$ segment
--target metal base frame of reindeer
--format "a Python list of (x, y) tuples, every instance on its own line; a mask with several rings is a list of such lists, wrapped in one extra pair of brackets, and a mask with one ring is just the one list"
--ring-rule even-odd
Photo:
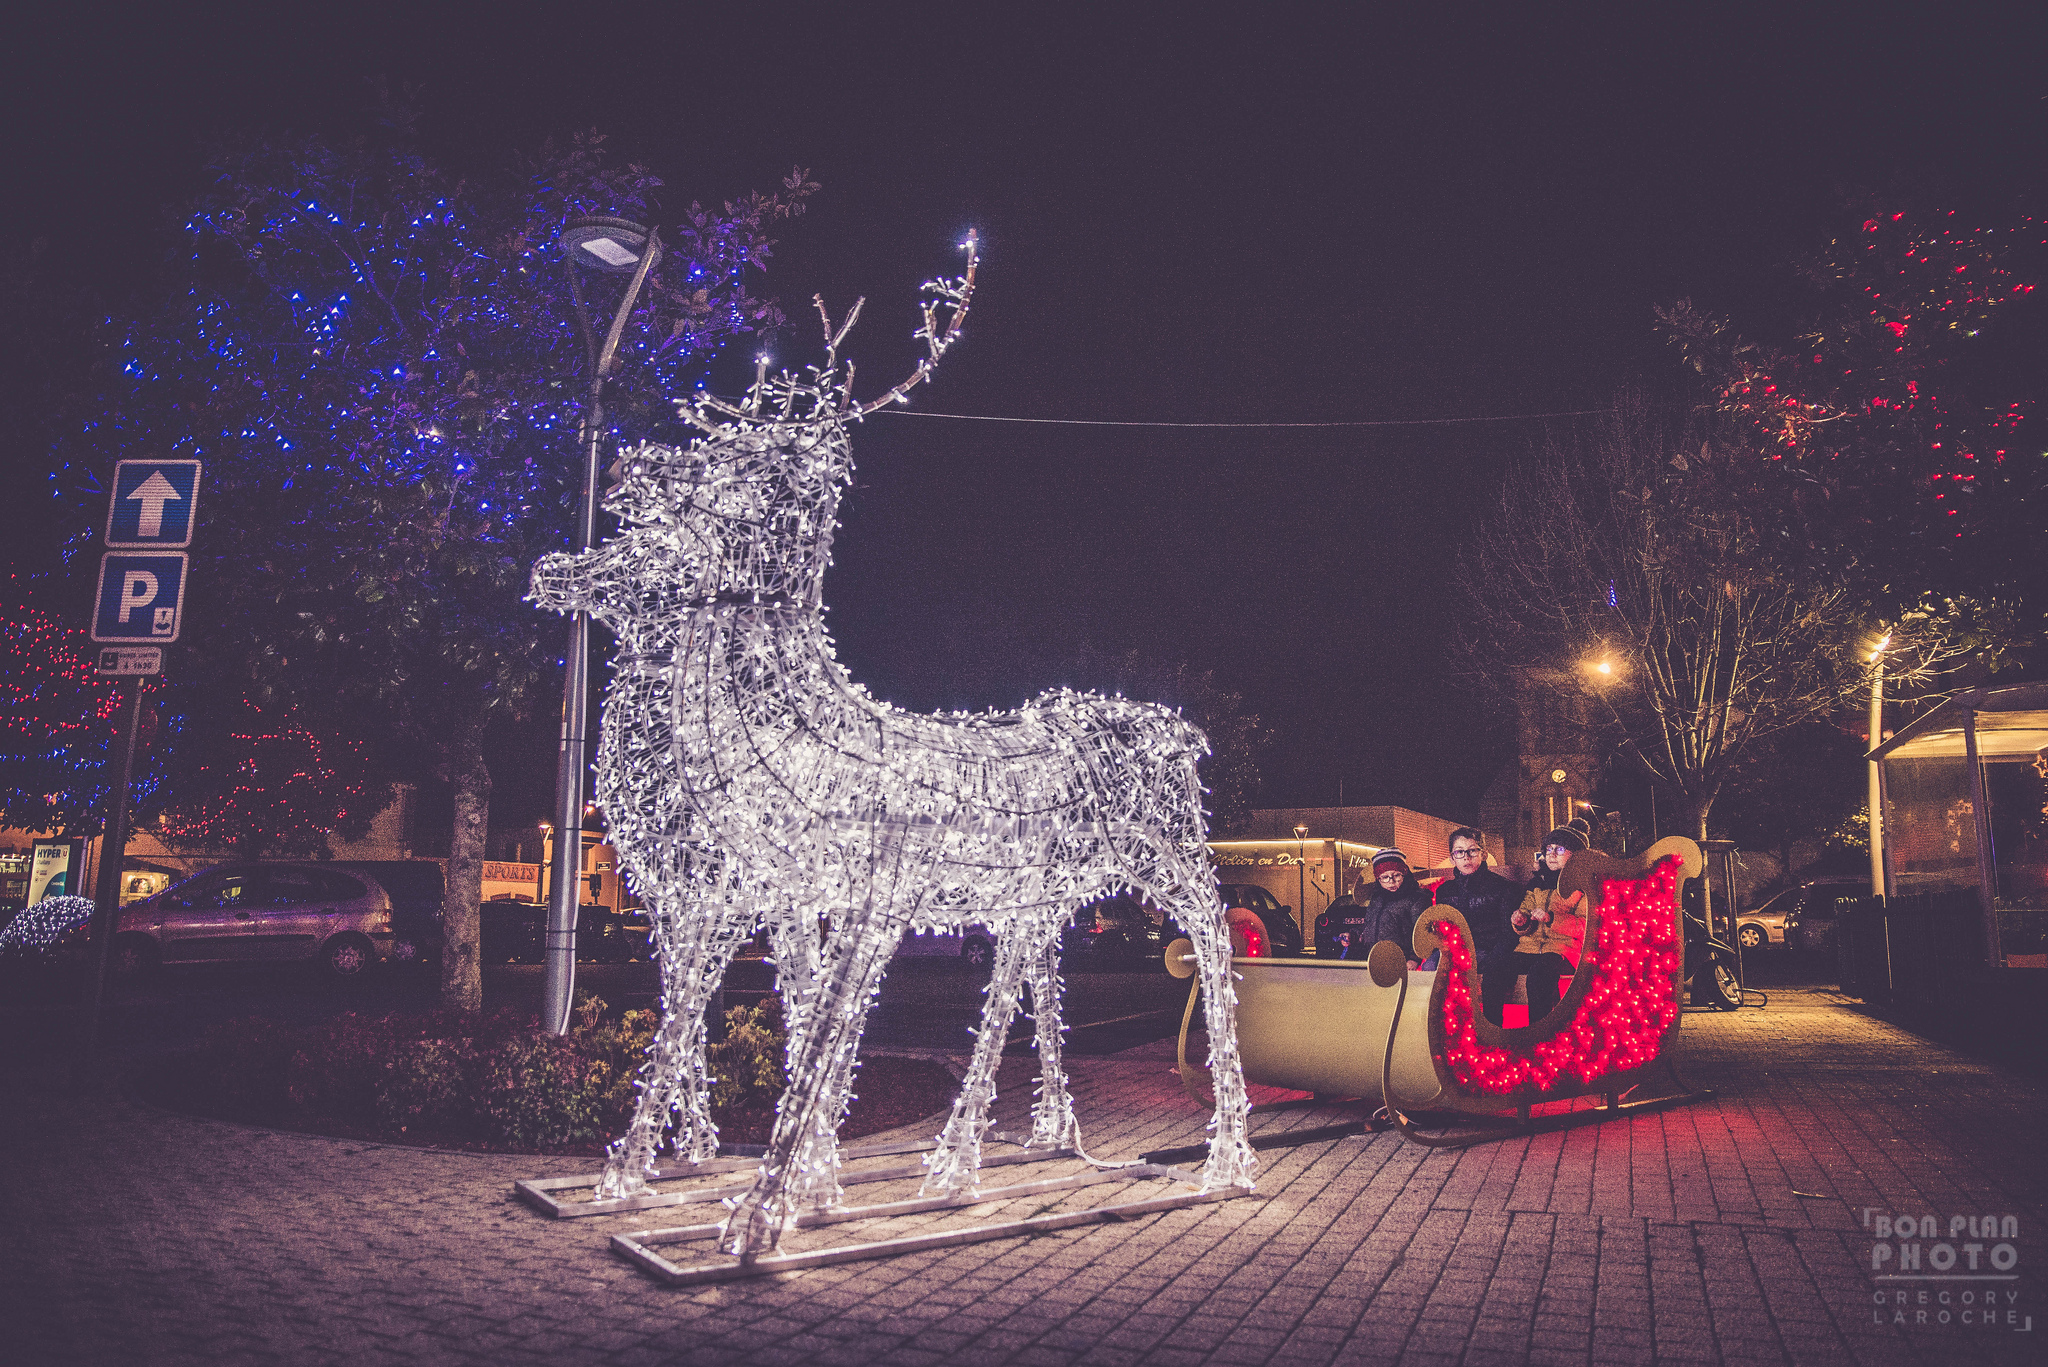
[[(722, 1247), (744, 1257), (772, 1251), (805, 1211), (841, 1204), (835, 1134), (849, 1101), (860, 1036), (889, 959), (906, 931), (986, 925), (998, 945), (978, 1043), (953, 1111), (925, 1162), (927, 1194), (974, 1192), (1002, 1043), (1025, 982), (1033, 989), (1043, 1073), (1029, 1142), (1054, 1149), (1074, 1141), (1077, 1127), (1059, 1055), (1057, 933), (1080, 906), (1113, 890), (1132, 889), (1172, 912), (1192, 941), (1204, 990), (1217, 1100), (1202, 1188), (1249, 1187), (1255, 1164), (1247, 1139), (1247, 1102), (1236, 1052), (1226, 919), (1204, 849), (1205, 817), (1195, 763), (1208, 747), (1199, 729), (1166, 707), (1059, 689), (1010, 712), (926, 717), (874, 700), (836, 661), (821, 602), (839, 501), (853, 474), (849, 427), (922, 381), (959, 334), (974, 286), (977, 246), (970, 236), (964, 276), (926, 284), (921, 337), (929, 351), (910, 377), (875, 401), (858, 405), (838, 351), (861, 305), (835, 331), (827, 315), (825, 364), (769, 377), (763, 364), (743, 404), (704, 399), (681, 409), (707, 435), (682, 448), (644, 445), (623, 455), (623, 481), (606, 502), (623, 528), (589, 553), (547, 556), (533, 573), (533, 599), (555, 611), (587, 611), (611, 625), (619, 642), (599, 753), (599, 789), (623, 862), (662, 926), (670, 1018), (636, 1128), (614, 1152), (598, 1196), (623, 1194), (645, 1179), (652, 1138), (676, 1098), (701, 1097), (701, 1040), (694, 1022), (737, 940), (764, 918), (785, 944), (803, 946), (806, 925), (825, 924), (790, 1011), (789, 1080), (758, 1175), (725, 1222)], [(724, 860), (715, 874), (678, 855), (709, 844)], [(691, 1152), (702, 1152), (707, 1116), (689, 1118)]]

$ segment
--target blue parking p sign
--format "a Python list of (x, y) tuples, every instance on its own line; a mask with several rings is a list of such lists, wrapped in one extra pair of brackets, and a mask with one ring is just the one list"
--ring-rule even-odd
[(163, 553), (110, 552), (103, 556), (93, 621), (92, 640), (101, 643), (170, 643), (178, 640), (187, 552)]
[(108, 547), (133, 549), (180, 548), (191, 545), (201, 471), (201, 461), (168, 460), (123, 460), (116, 464), (105, 543)]

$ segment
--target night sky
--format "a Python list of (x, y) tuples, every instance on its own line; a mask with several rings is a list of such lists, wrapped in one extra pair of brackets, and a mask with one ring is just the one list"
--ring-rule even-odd
[[(669, 181), (668, 208), (768, 188), (798, 164), (824, 185), (760, 284), (790, 312), (777, 359), (808, 360), (817, 337), (808, 298), (870, 298), (852, 353), (877, 386), (909, 366), (917, 282), (956, 268), (955, 242), (972, 226), (986, 243), (984, 282), (966, 338), (914, 405), (923, 412), (1169, 423), (1387, 423), (1600, 409), (1623, 384), (1680, 397), (1684, 378), (1652, 326), (1652, 305), (1688, 296), (1766, 334), (1795, 321), (1791, 262), (1852, 222), (1845, 195), (1997, 213), (2039, 186), (2047, 111), (2036, 6), (1691, 7), (1532, 7), (1419, 24), (1392, 6), (1242, 7), (1192, 22), (1176, 7), (923, 8), (634, 6), (304, 7), (286, 4), (145, 17), (102, 6), (45, 6), (13, 23), (4, 99), (14, 157), (0, 245), (50, 232), (75, 259), (143, 271), (161, 205), (190, 190), (205, 135), (226, 126), (345, 130), (372, 75), (420, 85), (428, 130), (455, 159), (595, 125)], [(1211, 667), (1280, 733), (1264, 767), (1271, 804), (1390, 801), (1465, 817), (1507, 752), (1442, 679), (1449, 561), (1495, 491), (1502, 461), (1573, 419), (1369, 427), (1215, 429), (986, 423), (885, 415), (856, 436), (861, 483), (847, 503), (829, 595), (843, 660), (879, 694), (911, 708), (1014, 706), (1087, 645)], [(524, 783), (500, 774), (500, 805), (525, 806)], [(737, 355), (713, 386), (738, 387)]]

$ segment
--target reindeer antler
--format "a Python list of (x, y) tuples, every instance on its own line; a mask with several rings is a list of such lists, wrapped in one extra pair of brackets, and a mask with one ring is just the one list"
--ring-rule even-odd
[[(808, 381), (784, 371), (770, 384), (766, 354), (758, 356), (755, 379), (743, 403), (733, 403), (708, 394), (677, 402), (681, 418), (708, 433), (717, 434), (725, 428), (705, 415), (712, 412), (740, 422), (759, 421), (771, 387), (781, 393), (780, 419), (787, 422), (799, 397), (808, 397), (813, 415), (830, 411), (842, 416), (863, 417), (892, 402), (902, 401), (910, 389), (927, 379), (939, 359), (959, 337), (974, 289), (978, 265), (978, 235), (971, 230), (961, 246), (968, 256), (965, 273), (958, 278), (927, 281), (922, 287), (923, 324), (913, 335), (926, 341), (928, 353), (905, 380), (870, 403), (856, 404), (852, 397), (855, 366), (849, 361), (841, 368), (838, 351), (860, 316), (866, 299), (858, 299), (836, 329), (821, 295), (813, 297), (820, 317), (827, 351), (823, 366), (807, 366)], [(947, 311), (942, 327), (939, 315), (941, 308)]]
[[(862, 417), (904, 397), (908, 391), (926, 379), (937, 362), (957, 338), (968, 311), (978, 265), (978, 236), (971, 230), (961, 247), (968, 254), (965, 275), (952, 280), (935, 280), (924, 283), (923, 292), (929, 297), (922, 302), (923, 326), (913, 335), (927, 341), (929, 352), (908, 378), (875, 400), (854, 409)], [(948, 317), (943, 330), (938, 325), (938, 311), (942, 305), (949, 309)]]

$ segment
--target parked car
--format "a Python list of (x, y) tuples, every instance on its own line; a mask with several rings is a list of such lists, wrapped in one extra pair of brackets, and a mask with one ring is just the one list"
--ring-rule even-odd
[(1745, 951), (1758, 950), (1767, 945), (1782, 946), (1787, 943), (1787, 924), (1799, 900), (1801, 889), (1795, 888), (1778, 893), (1753, 910), (1738, 914), (1736, 932), (1738, 942)]
[(1831, 953), (1835, 946), (1835, 924), (1839, 915), (1854, 907), (1869, 895), (1869, 879), (1861, 876), (1835, 876), (1807, 880), (1791, 891), (1798, 896), (1787, 922), (1787, 941), (1794, 948), (1810, 952)]
[[(479, 908), (479, 957), (483, 963), (542, 963), (545, 957), (547, 905), (526, 898), (504, 898), (483, 902)], [(630, 922), (637, 913), (619, 914), (600, 904), (584, 904), (579, 909), (576, 941), (578, 961), (621, 963), (648, 953), (645, 916), (637, 928)]]
[(1062, 954), (1077, 966), (1102, 971), (1165, 971), (1164, 948), (1184, 933), (1174, 919), (1127, 894), (1118, 894), (1081, 909), (1062, 936)]
[(120, 910), (113, 947), (115, 971), (129, 977), (165, 964), (216, 962), (315, 962), (332, 979), (356, 979), (389, 956), (394, 938), (392, 900), (385, 888), (369, 875), (326, 863), (229, 864), (201, 872)]
[(1300, 957), (1304, 950), (1304, 938), (1300, 926), (1296, 923), (1292, 908), (1278, 903), (1266, 889), (1257, 885), (1222, 884), (1219, 888), (1225, 908), (1244, 907), (1255, 913), (1266, 927), (1268, 942), (1275, 957)]
[(912, 931), (904, 934), (897, 947), (896, 956), (906, 958), (956, 958), (966, 967), (976, 969), (986, 968), (993, 960), (993, 938), (984, 928), (974, 927), (960, 932), (934, 931)]
[(392, 917), (392, 938), (388, 961), (401, 964), (438, 962), (442, 936), (442, 914), (445, 886), (443, 866), (435, 860), (407, 860), (403, 861), (339, 861), (318, 866), (369, 877), (389, 895)]

